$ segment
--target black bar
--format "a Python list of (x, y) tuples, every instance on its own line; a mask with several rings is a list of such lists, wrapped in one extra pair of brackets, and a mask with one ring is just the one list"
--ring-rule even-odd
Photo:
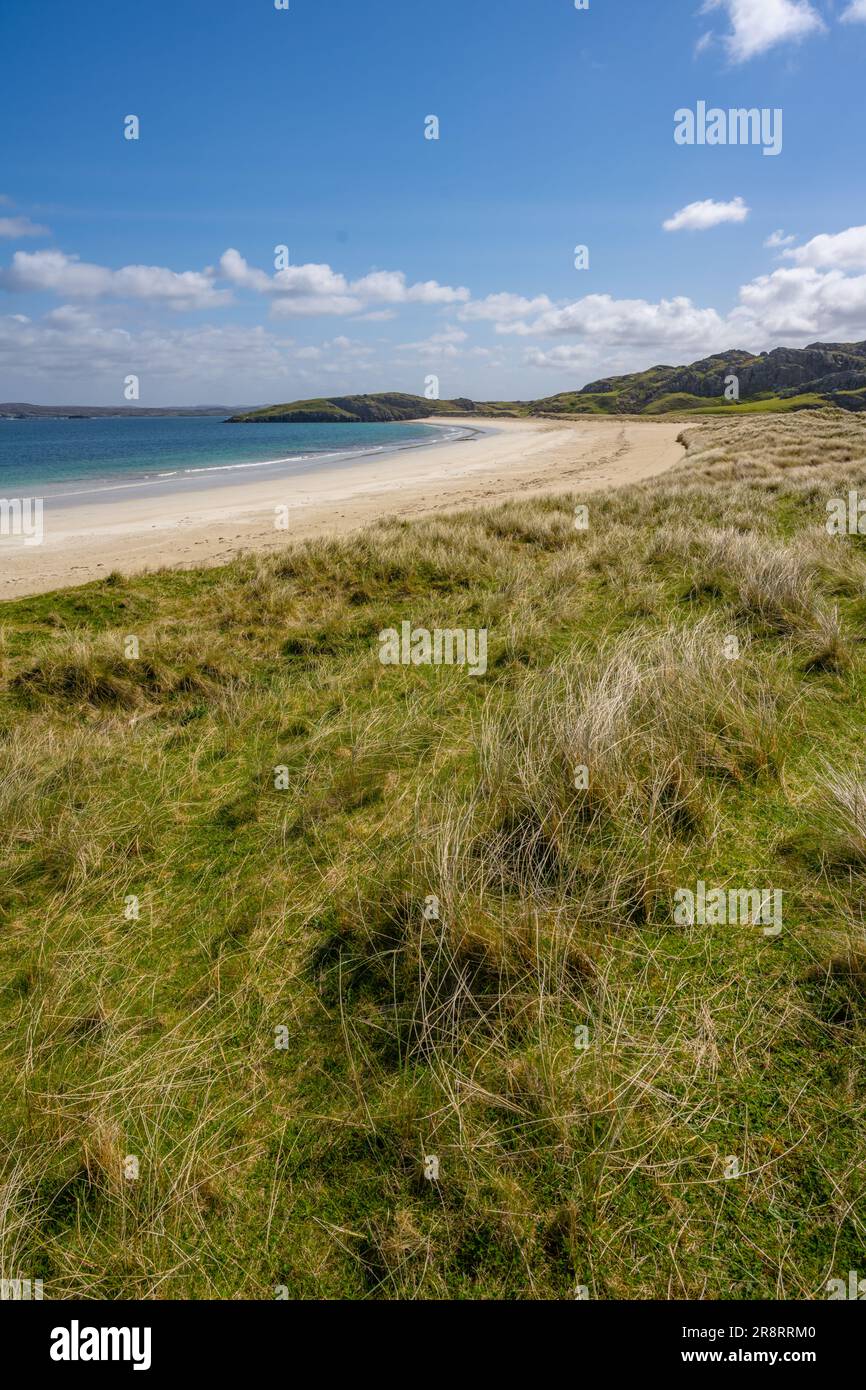
[[(0, 1306), (4, 1343), (24, 1367), (57, 1377), (130, 1374), (137, 1377), (212, 1372), (221, 1376), (253, 1367), (282, 1364), (294, 1380), (302, 1357), (324, 1358), (320, 1368), (331, 1373), (342, 1360), (353, 1373), (362, 1372), (364, 1363), (382, 1373), (391, 1364), (389, 1379), (410, 1369), (397, 1352), (407, 1332), (423, 1338), (423, 1378), (429, 1386), (437, 1375), (452, 1377), (476, 1357), (487, 1374), (500, 1360), (507, 1369), (513, 1357), (530, 1357), (540, 1371), (564, 1359), (571, 1379), (593, 1364), (597, 1374), (679, 1375), (699, 1380), (708, 1369), (758, 1368), (770, 1379), (791, 1369), (806, 1370), (826, 1383), (827, 1375), (858, 1363), (864, 1336), (864, 1318), (856, 1309), (838, 1305), (845, 1300), (823, 1302), (623, 1303), (582, 1301), (539, 1308), (528, 1303), (389, 1306), (382, 1301), (353, 1304), (270, 1302), (8, 1302)], [(94, 1348), (109, 1359), (115, 1349), (125, 1360), (82, 1358)], [(52, 1359), (52, 1346), (56, 1352), (79, 1353), (79, 1360)], [(122, 1331), (101, 1337), (102, 1328)], [(413, 1357), (412, 1376), (419, 1374)]]

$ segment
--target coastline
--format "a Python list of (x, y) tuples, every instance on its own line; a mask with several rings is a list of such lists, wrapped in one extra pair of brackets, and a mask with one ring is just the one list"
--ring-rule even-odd
[[(118, 570), (128, 574), (171, 567), (183, 569), (224, 564), (242, 550), (275, 551), (296, 540), (344, 534), (391, 514), (402, 518), (423, 517), (535, 494), (620, 486), (663, 472), (683, 458), (679, 424), (624, 421), (609, 417), (572, 421), (494, 419), (471, 416), (458, 421), (473, 433), (468, 437), (325, 461), (312, 459), (305, 470), (264, 478), (221, 478), (186, 475), (182, 485), (144, 490), (134, 483), (120, 486), (127, 496), (49, 497), (42, 545), (25, 545), (19, 537), (0, 537), (0, 599), (16, 598), (85, 583)], [(453, 431), (457, 419), (418, 422)], [(288, 529), (276, 529), (277, 508), (288, 518)]]

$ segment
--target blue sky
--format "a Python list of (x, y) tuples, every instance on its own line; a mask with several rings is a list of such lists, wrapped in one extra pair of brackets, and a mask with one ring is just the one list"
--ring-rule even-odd
[[(592, 0), (584, 12), (566, 0), (292, 0), (286, 12), (269, 0), (3, 1), (0, 23), (4, 68), (0, 121), (5, 137), (0, 180), (0, 400), (123, 405), (123, 380), (138, 375), (141, 404), (250, 403), (389, 388), (420, 392), (435, 374), (443, 396), (534, 397), (568, 389), (611, 372), (692, 360), (710, 351), (866, 338), (866, 183), (863, 176), (865, 0)], [(783, 147), (774, 158), (755, 145), (677, 145), (675, 112), (707, 106), (783, 110)], [(123, 138), (127, 115), (139, 116), (140, 139)], [(439, 140), (425, 140), (425, 118), (439, 117)], [(589, 248), (589, 270), (573, 266), (578, 243)], [(275, 269), (277, 245), (289, 246), (289, 268)]]

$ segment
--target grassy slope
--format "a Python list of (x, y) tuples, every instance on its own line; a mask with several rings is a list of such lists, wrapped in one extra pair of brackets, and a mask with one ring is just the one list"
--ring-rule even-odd
[(397, 392), (329, 398), (318, 398), (276, 405), (230, 417), (230, 423), (264, 422), (325, 423), (389, 422), (443, 414), (464, 413), (473, 405), (468, 401), (439, 401)]
[[(772, 414), (826, 407), (827, 402), (820, 394), (812, 392), (790, 397), (762, 396), (742, 400), (736, 403), (684, 393), (669, 393), (651, 402), (641, 410), (622, 411), (618, 392), (576, 393), (563, 394), (531, 402), (478, 402), (469, 413), (467, 403), (444, 400), (428, 403), (419, 398), (412, 408), (405, 402), (395, 410), (386, 406), (379, 414), (369, 414), (364, 417), (386, 421), (437, 416), (458, 416), (470, 413), (488, 417), (572, 417), (588, 415), (676, 416), (687, 417), (709, 415)], [(357, 423), (361, 417), (330, 400), (319, 399), (274, 406), (232, 418), (233, 423)], [(863, 391), (837, 392), (838, 398), (851, 398), (851, 410), (864, 408), (866, 401)], [(358, 397), (359, 402), (374, 402), (377, 398)]]
[[(532, 401), (474, 402), (468, 399), (434, 400), (402, 393), (383, 393), (311, 400), (276, 405), (232, 417), (232, 422), (354, 422), (368, 420), (401, 420), (439, 415), (464, 415), (469, 412), (491, 417), (565, 417), (590, 415), (691, 417), (709, 415), (768, 414), (836, 406), (855, 412), (866, 410), (866, 388), (832, 390), (832, 381), (862, 379), (864, 367), (863, 345), (853, 344), (826, 350), (823, 354), (780, 350), (784, 362), (778, 366), (778, 354), (770, 354), (767, 361), (736, 350), (693, 363), (689, 368), (664, 366), (590, 383), (580, 391), (568, 391)], [(791, 395), (780, 383), (790, 381), (790, 363), (799, 361), (808, 374), (811, 388)], [(737, 403), (726, 401), (724, 393), (732, 370), (742, 374), (742, 399)], [(693, 394), (703, 385), (703, 394)]]
[[(583, 1283), (595, 1298), (807, 1298), (864, 1261), (864, 1017), (862, 715), (866, 684), (863, 541), (825, 535), (824, 500), (866, 480), (866, 421), (825, 412), (710, 423), (688, 430), (689, 461), (674, 475), (592, 500), (590, 532), (575, 531), (569, 498), (530, 501), (430, 523), (386, 523), (362, 536), (196, 573), (120, 578), (2, 608), (0, 967), (4, 1166), (2, 1274), (45, 1278), (46, 1296), (271, 1297), (277, 1284), (299, 1297), (568, 1297)], [(375, 634), (405, 618), (427, 627), (488, 626), (489, 674), (380, 666)], [(784, 888), (787, 926), (777, 939), (748, 927), (675, 927), (672, 892), (696, 882)], [(422, 1158), (440, 1157), (439, 1184), (423, 1180)], [(590, 767), (589, 792), (574, 791), (573, 764)], [(743, 643), (739, 662), (721, 655), (728, 633)], [(440, 921), (423, 920), (427, 895), (440, 897)], [(274, 790), (274, 766), (289, 767), (289, 789)], [(140, 638), (138, 662), (122, 655), (128, 634)], [(123, 1178), (124, 1156), (139, 1158), (138, 1180)], [(138, 921), (123, 917), (129, 894), (141, 898)], [(589, 1050), (575, 1049), (574, 1028), (589, 1026)], [(727, 1156), (738, 1156), (743, 1176), (725, 1180)]]

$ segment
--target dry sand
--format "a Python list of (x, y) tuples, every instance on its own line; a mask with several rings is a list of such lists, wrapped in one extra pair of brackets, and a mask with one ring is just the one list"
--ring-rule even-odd
[[(63, 504), (46, 511), (44, 543), (26, 547), (19, 538), (0, 539), (0, 598), (18, 597), (83, 583), (117, 570), (130, 574), (169, 566), (183, 568), (224, 563), (242, 549), (276, 550), (295, 539), (348, 533), (385, 516), (419, 517), (527, 496), (564, 491), (584, 492), (631, 483), (663, 472), (683, 458), (677, 423), (592, 418), (573, 422), (471, 419), (460, 420), (491, 432), (465, 440), (360, 459), (348, 468), (329, 468), (288, 478), (224, 483), (207, 490), (125, 494), (123, 500)], [(289, 507), (289, 531), (275, 529), (275, 507)]]

